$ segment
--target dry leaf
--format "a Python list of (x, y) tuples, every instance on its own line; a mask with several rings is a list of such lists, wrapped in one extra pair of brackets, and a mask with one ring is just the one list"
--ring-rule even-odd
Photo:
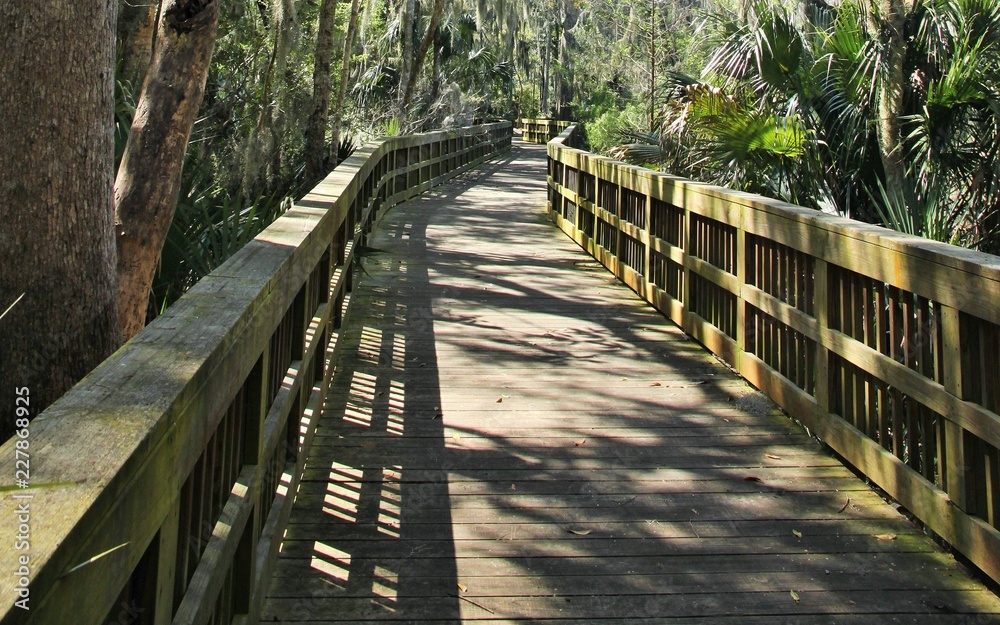
[(583, 530), (569, 529), (568, 532), (576, 535), (583, 536), (589, 535), (592, 531), (593, 530)]
[(766, 454), (766, 457), (770, 459), (780, 460), (782, 458), (781, 457), (776, 455), (770, 454)]
[(465, 585), (461, 583), (458, 583), (457, 585), (459, 590), (462, 592), (466, 592), (468, 589), (469, 588)]
[(496, 403), (501, 403), (503, 402), (503, 398), (502, 396), (496, 400)]
[(663, 385), (659, 382), (654, 382), (650, 384), (650, 386), (657, 387), (659, 387)]
[(622, 381), (626, 381), (629, 379), (626, 377), (622, 377), (621, 379)]
[(460, 434), (456, 434), (452, 437), (454, 441), (459, 441), (461, 438)]
[(511, 490), (516, 490), (516, 485), (512, 484), (511, 486)]
[(762, 481), (759, 477), (753, 476), (747, 476), (743, 478), (745, 482), (746, 481), (753, 482), (762, 483)]
[(793, 535), (800, 539), (803, 537), (803, 534), (797, 530), (793, 529), (792, 532)]
[(575, 441), (574, 444), (576, 446), (580, 446), (584, 445), (587, 441), (587, 439), (583, 439), (579, 441)]
[(793, 600), (797, 603), (801, 600), (799, 596), (794, 590), (790, 590), (790, 595)]
[(897, 535), (893, 534), (876, 534), (875, 538), (882, 541), (889, 541), (896, 540)]

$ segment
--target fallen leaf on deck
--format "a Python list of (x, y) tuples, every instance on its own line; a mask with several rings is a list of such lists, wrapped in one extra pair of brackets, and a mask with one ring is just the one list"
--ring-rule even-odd
[(576, 535), (583, 536), (589, 535), (592, 531), (593, 530), (585, 530), (567, 529), (568, 532)]
[(792, 532), (797, 538), (801, 539), (803, 536), (803, 534), (797, 530), (793, 529)]
[(790, 595), (793, 600), (797, 603), (801, 600), (799, 596), (794, 590), (790, 590)]
[(621, 379), (622, 381), (626, 381), (629, 379), (626, 377), (622, 377)]
[(663, 385), (659, 382), (654, 382), (650, 384), (650, 386), (657, 387), (659, 387)]
[(780, 460), (782, 458), (779, 456), (770, 454), (766, 454), (766, 457), (770, 459)]
[(897, 535), (893, 534), (879, 534), (874, 536), (877, 540), (888, 541), (896, 540)]
[(762, 483), (763, 480), (761, 478), (754, 476), (747, 476), (743, 478), (745, 482), (746, 481), (753, 482)]
[(496, 400), (496, 403), (502, 403), (503, 401), (503, 397), (501, 397)]
[(452, 437), (454, 441), (459, 441), (461, 438), (460, 434), (456, 434)]
[(457, 585), (458, 589), (462, 592), (466, 592), (468, 589), (469, 588), (465, 585), (461, 583), (458, 583)]
[(574, 444), (576, 446), (580, 446), (584, 445), (587, 441), (587, 439), (583, 439), (579, 441), (575, 441)]

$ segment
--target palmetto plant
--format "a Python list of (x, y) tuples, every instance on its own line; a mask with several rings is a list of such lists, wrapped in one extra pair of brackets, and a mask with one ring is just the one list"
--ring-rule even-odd
[(908, 166), (899, 187), (886, 184), (879, 151), (878, 112), (890, 55), (880, 34), (872, 31), (869, 6), (848, 0), (835, 7), (819, 5), (805, 24), (775, 5), (757, 1), (746, 6), (743, 15), (721, 13), (706, 19), (705, 30), (716, 45), (701, 80), (670, 74), (662, 86), (661, 132), (644, 136), (632, 131), (615, 154), (633, 161), (658, 164), (678, 174), (763, 193), (803, 205), (829, 209), (917, 235), (1000, 252), (1000, 157), (996, 148), (1000, 137), (1000, 0), (916, 0), (906, 20), (905, 74), (908, 78), (901, 109), (895, 113), (904, 131), (899, 148)]
[(281, 190), (246, 203), (241, 197), (207, 185), (202, 177), (187, 181), (182, 191), (161, 257), (160, 271), (154, 281), (150, 304), (153, 314), (159, 314), (199, 280), (218, 267), (260, 233), (291, 206), (292, 196)]

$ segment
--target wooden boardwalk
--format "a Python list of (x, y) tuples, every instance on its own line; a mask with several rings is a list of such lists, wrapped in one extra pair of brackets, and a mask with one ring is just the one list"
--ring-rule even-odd
[(379, 621), (414, 623), (730, 623), (734, 625), (913, 623), (979, 625), (1000, 622), (1000, 600), (755, 391), (645, 304), (545, 220), (545, 147), (517, 145), (508, 156), (390, 211), (372, 238), (347, 328), (332, 397), (320, 422), (261, 621), (287, 623), (352, 623)]

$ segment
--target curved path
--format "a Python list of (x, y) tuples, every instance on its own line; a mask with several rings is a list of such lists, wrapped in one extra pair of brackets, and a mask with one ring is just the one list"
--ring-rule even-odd
[(912, 623), (977, 625), (1000, 622), (1000, 600), (760, 395), (628, 290), (545, 220), (545, 147), (521, 145), (497, 161), (390, 211), (371, 238), (360, 280), (332, 396), (317, 431), (262, 621), (283, 623), (386, 622), (417, 623), (722, 623), (736, 625)]

